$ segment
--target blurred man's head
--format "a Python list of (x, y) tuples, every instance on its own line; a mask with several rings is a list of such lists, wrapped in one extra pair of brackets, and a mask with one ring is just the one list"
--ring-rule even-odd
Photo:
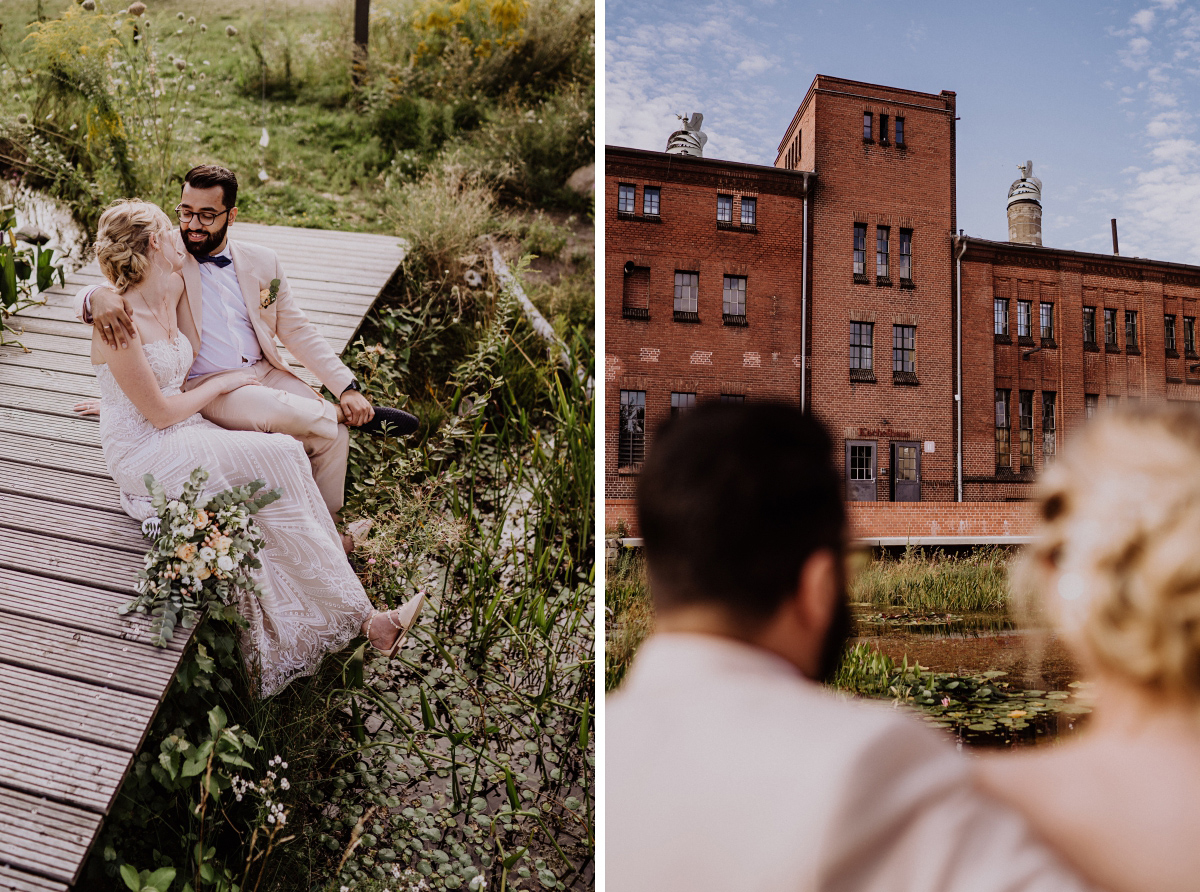
[(710, 403), (682, 414), (659, 429), (638, 481), (638, 511), (653, 596), (661, 628), (670, 628), (674, 617), (702, 615), (719, 619), (720, 631), (781, 652), (810, 676), (824, 678), (833, 673), (851, 627), (842, 574), (845, 527), (840, 478), (832, 462), (832, 442), (820, 423), (793, 407), (779, 405)]

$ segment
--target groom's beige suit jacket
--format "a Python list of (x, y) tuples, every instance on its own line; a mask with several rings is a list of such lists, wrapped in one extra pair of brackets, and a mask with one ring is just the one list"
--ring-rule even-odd
[[(355, 377), (338, 357), (325, 339), (299, 308), (291, 294), (287, 279), (274, 252), (268, 248), (228, 239), (229, 251), (250, 319), (266, 361), (284, 371), (294, 375), (276, 347), (276, 338), (337, 398)], [(200, 264), (186, 251), (182, 273), (186, 288), (179, 310), (179, 328), (190, 341), (195, 355), (199, 354), (203, 325), (203, 305)], [(275, 300), (264, 307), (270, 283), (275, 278), (280, 282)]]
[(691, 634), (655, 634), (644, 644), (622, 688), (608, 698), (605, 722), (605, 888), (613, 892), (1038, 892), (1079, 892), (1086, 887), (1029, 830), (1015, 813), (975, 792), (964, 760), (948, 742), (914, 718), (885, 705), (850, 702), (801, 676), (794, 667), (771, 653), (725, 638)]

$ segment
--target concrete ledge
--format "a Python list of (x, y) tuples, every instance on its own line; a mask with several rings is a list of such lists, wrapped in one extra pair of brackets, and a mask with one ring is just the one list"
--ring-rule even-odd
[[(859, 538), (851, 541), (851, 546), (868, 547), (894, 547), (911, 545), (915, 547), (936, 546), (970, 546), (985, 545), (1014, 546), (1027, 545), (1034, 541), (1034, 536), (925, 536), (921, 537), (887, 537)], [(638, 548), (643, 546), (643, 539), (639, 537), (627, 537), (614, 540), (619, 547)]]

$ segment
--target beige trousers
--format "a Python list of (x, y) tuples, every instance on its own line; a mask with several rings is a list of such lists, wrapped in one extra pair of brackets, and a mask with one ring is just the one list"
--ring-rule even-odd
[[(201, 412), (204, 418), (226, 429), (289, 434), (300, 441), (310, 459), (314, 479), (331, 514), (336, 519), (343, 504), (349, 445), (348, 428), (336, 421), (336, 406), (321, 397), (299, 378), (272, 365), (264, 359), (250, 367), (232, 371), (245, 371), (255, 375), (263, 386), (246, 386), (216, 397)], [(189, 390), (206, 380), (230, 372), (217, 372), (190, 380), (184, 387)]]

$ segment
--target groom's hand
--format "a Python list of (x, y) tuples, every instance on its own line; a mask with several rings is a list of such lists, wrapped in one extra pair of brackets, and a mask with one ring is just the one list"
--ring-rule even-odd
[(124, 296), (109, 292), (100, 291), (91, 295), (91, 311), (94, 328), (103, 340), (112, 349), (128, 347), (128, 342), (136, 333), (132, 320), (130, 307)]
[(354, 427), (360, 426), (370, 420), (374, 416), (374, 411), (368, 399), (360, 391), (353, 389), (348, 389), (341, 394), (339, 401), (343, 411), (347, 425)]

